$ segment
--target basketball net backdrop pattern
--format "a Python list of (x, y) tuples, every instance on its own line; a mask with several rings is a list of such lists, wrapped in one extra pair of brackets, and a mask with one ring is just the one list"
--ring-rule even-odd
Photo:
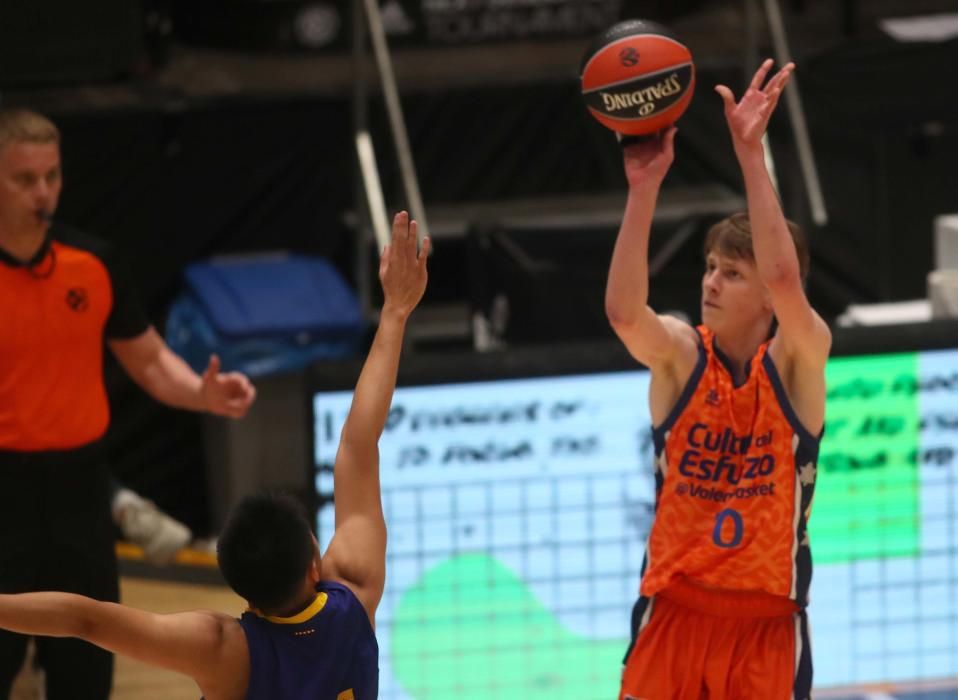
[[(386, 591), (376, 619), (381, 653), (380, 697), (386, 700), (465, 698), (614, 698), (654, 503), (647, 397), (648, 372), (636, 371), (398, 388), (380, 446), (384, 509), (389, 529)], [(958, 371), (958, 351), (836, 358), (828, 366), (828, 422), (822, 447), (810, 535), (816, 564), (810, 596), (817, 687), (958, 677)], [(351, 395), (347, 391), (315, 394), (317, 489), (327, 496), (332, 490), (331, 466)], [(318, 512), (319, 539), (324, 547), (333, 533), (333, 508), (327, 505)]]

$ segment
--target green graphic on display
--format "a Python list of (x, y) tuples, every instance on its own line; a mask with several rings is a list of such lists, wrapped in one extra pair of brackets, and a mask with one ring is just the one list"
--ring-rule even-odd
[(618, 691), (619, 673), (627, 639), (591, 640), (568, 631), (537, 599), (530, 589), (511, 571), (489, 555), (475, 553), (454, 557), (435, 566), (415, 585), (404, 591), (393, 620), (391, 642), (393, 671), (405, 689), (415, 700), (489, 700), (550, 700), (615, 697)]
[(827, 363), (826, 430), (819, 459), (817, 480), (810, 524), (810, 536), (814, 560), (817, 564), (872, 558), (916, 555), (919, 551), (920, 535), (919, 477), (916, 460), (920, 442), (919, 398), (916, 389), (918, 353), (909, 353), (863, 358), (834, 358)]

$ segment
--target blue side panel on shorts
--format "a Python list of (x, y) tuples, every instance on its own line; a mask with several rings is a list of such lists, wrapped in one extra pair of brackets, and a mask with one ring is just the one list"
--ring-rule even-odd
[(644, 596), (640, 596), (634, 605), (632, 610), (631, 621), (631, 638), (623, 660), (623, 665), (626, 664), (643, 626), (643, 620), (652, 603), (652, 599)]
[(797, 664), (793, 689), (793, 700), (809, 700), (811, 696), (813, 673), (809, 627), (806, 612), (803, 608), (797, 615), (796, 626), (796, 645), (800, 645), (800, 649), (797, 649)]

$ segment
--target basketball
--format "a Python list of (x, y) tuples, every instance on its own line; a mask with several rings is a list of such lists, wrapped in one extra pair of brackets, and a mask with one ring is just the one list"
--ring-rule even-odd
[(694, 90), (695, 72), (691, 52), (664, 26), (645, 20), (626, 20), (611, 27), (596, 38), (585, 52), (581, 67), (581, 90), (588, 110), (602, 124), (612, 130), (627, 135), (649, 135), (667, 128), (676, 122), (690, 104)]

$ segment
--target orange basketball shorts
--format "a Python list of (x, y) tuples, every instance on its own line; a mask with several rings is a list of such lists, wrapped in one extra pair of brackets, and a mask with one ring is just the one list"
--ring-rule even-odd
[(792, 601), (763, 594), (729, 591), (706, 590), (687, 582), (678, 582), (650, 599), (640, 599), (634, 619), (637, 629), (633, 631), (633, 641), (627, 654), (619, 700), (793, 700), (806, 700), (811, 694), (812, 669), (807, 620), (804, 610), (799, 611)]

